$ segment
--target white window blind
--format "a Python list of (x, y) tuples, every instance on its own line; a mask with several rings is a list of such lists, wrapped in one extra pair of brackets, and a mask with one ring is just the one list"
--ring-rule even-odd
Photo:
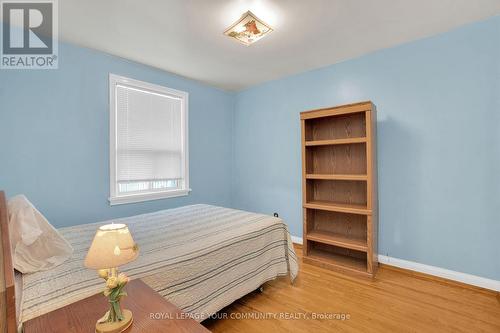
[(120, 203), (142, 201), (146, 200), (187, 194), (188, 187), (186, 122), (187, 118), (187, 94), (179, 91), (117, 76), (110, 75), (110, 102), (112, 118), (112, 156), (113, 161), (111, 169), (111, 202)]

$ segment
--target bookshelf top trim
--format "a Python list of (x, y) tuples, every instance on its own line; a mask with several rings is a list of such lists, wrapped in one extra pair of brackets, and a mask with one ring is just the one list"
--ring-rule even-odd
[(300, 113), (300, 117), (302, 120), (318, 118), (339, 115), (347, 114), (352, 113), (356, 113), (369, 111), (373, 111), (375, 108), (374, 104), (370, 101), (367, 101), (359, 103), (349, 104), (338, 106), (318, 109), (306, 111)]

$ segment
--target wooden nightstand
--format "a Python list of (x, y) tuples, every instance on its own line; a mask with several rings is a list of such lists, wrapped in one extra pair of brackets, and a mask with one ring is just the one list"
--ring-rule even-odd
[[(206, 333), (210, 331), (194, 320), (182, 315), (182, 311), (158, 294), (141, 280), (137, 279), (132, 281), (126, 286), (126, 290), (129, 295), (122, 300), (122, 307), (132, 311), (134, 320), (131, 327), (124, 332), (128, 333), (153, 333), (175, 332)], [(24, 325), (24, 333), (90, 333), (95, 332), (95, 323), (107, 310), (108, 305), (105, 297), (100, 293), (28, 321)], [(163, 319), (150, 319), (152, 314), (161, 314)]]

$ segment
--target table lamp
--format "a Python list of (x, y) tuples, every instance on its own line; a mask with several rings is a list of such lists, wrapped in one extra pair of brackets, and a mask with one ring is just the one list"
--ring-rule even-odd
[(102, 318), (96, 322), (96, 333), (116, 333), (123, 332), (132, 324), (133, 318), (130, 310), (122, 310), (120, 306), (120, 299), (127, 294), (123, 289), (126, 284), (129, 280), (127, 276), (122, 273), (118, 274), (117, 268), (136, 259), (138, 255), (138, 248), (131, 235), (128, 228), (125, 224), (106, 224), (98, 229), (85, 259), (85, 266), (89, 268), (98, 270), (98, 275), (106, 280), (106, 287), (103, 294), (109, 298), (110, 308)]

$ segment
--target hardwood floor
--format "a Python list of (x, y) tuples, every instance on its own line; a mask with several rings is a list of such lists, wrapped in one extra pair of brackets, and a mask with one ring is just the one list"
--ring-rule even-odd
[[(350, 315), (348, 320), (324, 319), (284, 319), (268, 317), (260, 320), (248, 319), (211, 319), (202, 323), (213, 332), (402, 332), (500, 332), (500, 297), (498, 293), (452, 283), (445, 283), (437, 279), (412, 274), (385, 266), (381, 267), (373, 281), (352, 278), (308, 264), (301, 263), (299, 277), (292, 286), (287, 278), (282, 278), (266, 283), (262, 293), (255, 291), (224, 309), (218, 316), (238, 316), (249, 313), (254, 316), (269, 313), (287, 313), (298, 317), (309, 313), (341, 313)], [(297, 255), (301, 257), (301, 250), (297, 248)]]

